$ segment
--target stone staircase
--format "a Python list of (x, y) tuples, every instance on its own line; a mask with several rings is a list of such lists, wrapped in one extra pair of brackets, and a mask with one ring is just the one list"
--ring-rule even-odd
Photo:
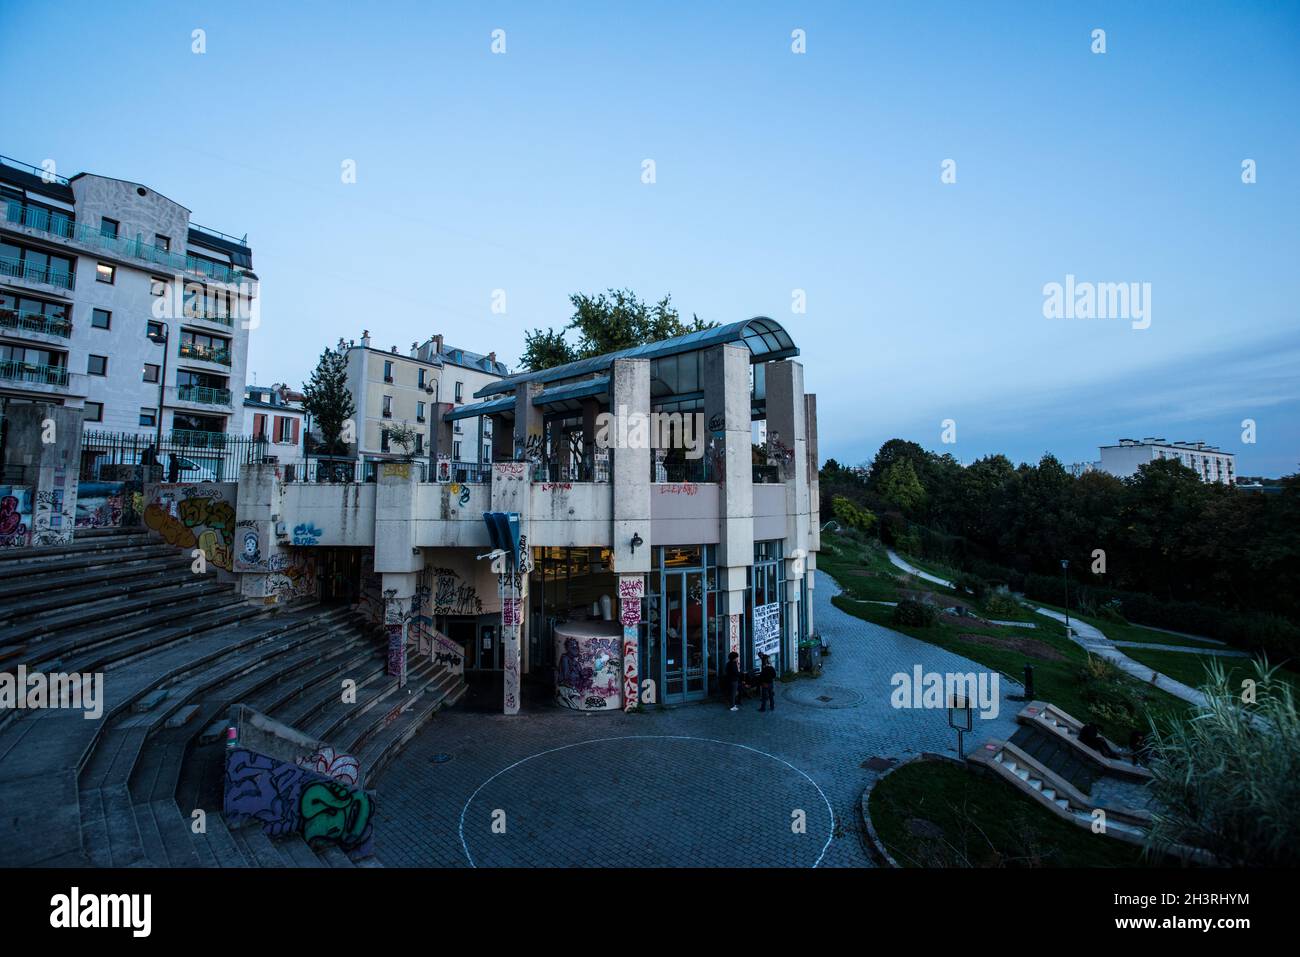
[[(312, 849), (298, 837), (270, 839), (257, 827), (229, 828), (221, 817), (227, 714), (241, 702), (359, 757), (368, 782), (438, 710), (455, 703), (465, 691), (463, 680), (425, 657), (411, 663), (405, 688), (386, 674), (385, 646), (376, 629), (350, 609), (308, 605), (252, 606), (213, 573), (193, 574), (189, 556), (131, 530), (84, 535), (69, 545), (0, 552), (0, 670), (103, 674), (103, 716), (89, 721), (81, 709), (0, 710), (0, 865), (129, 866), (355, 866), (339, 848)], [(340, 689), (344, 677), (357, 681), (357, 704), (343, 705)], [(206, 827), (196, 835), (190, 825), (200, 810)]]

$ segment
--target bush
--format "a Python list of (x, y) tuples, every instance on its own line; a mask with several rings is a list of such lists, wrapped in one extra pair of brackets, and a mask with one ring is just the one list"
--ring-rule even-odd
[(993, 618), (1005, 618), (1013, 616), (1019, 613), (1021, 609), (1021, 604), (1010, 592), (1005, 586), (999, 586), (984, 601), (983, 609), (986, 615)]
[(963, 572), (956, 577), (954, 584), (957, 590), (965, 592), (973, 596), (977, 602), (983, 598), (987, 590), (987, 586), (984, 580), (978, 576), (968, 572)]
[(895, 624), (916, 627), (931, 627), (937, 622), (937, 613), (933, 607), (921, 602), (909, 599), (904, 599), (894, 608), (891, 620)]
[(1114, 665), (1100, 657), (1090, 655), (1078, 671), (1080, 695), (1087, 705), (1089, 718), (1095, 723), (1109, 730), (1122, 732), (1122, 737), (1127, 738), (1128, 733), (1139, 727), (1141, 714), (1140, 704), (1135, 699), (1130, 688)]
[(1120, 624), (1126, 624), (1127, 620), (1122, 613), (1122, 605), (1116, 598), (1100, 604), (1097, 609), (1097, 616), (1104, 620), (1114, 622)]

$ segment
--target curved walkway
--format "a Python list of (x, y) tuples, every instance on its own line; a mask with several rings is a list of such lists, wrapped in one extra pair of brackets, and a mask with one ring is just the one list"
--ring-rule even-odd
[[(1175, 680), (1125, 655), (1115, 642), (1108, 638), (1098, 628), (1076, 618), (1069, 621), (1067, 630), (1070, 638), (1088, 651), (1108, 661), (1131, 676), (1190, 703), (1203, 706), (1208, 702), (1205, 695), (1198, 690)], [(931, 582), (948, 587), (954, 587), (951, 582), (917, 569), (899, 556), (891, 549), (887, 549), (889, 560), (898, 568)], [(1043, 607), (1035, 607), (1038, 613), (1063, 623), (1067, 621), (1065, 614)]]

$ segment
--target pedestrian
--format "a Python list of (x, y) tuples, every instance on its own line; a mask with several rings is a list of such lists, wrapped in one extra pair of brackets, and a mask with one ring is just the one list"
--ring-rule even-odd
[(1129, 745), (1131, 760), (1134, 765), (1150, 765), (1150, 744), (1145, 733), (1139, 729), (1134, 729), (1130, 736)]
[(760, 703), (760, 712), (767, 710), (775, 711), (774, 684), (776, 677), (776, 671), (770, 662), (769, 655), (760, 652), (761, 669), (759, 675)]
[(1108, 759), (1114, 759), (1116, 755), (1100, 732), (1099, 728), (1096, 724), (1090, 723), (1082, 726), (1078, 735), (1078, 741)]
[(738, 663), (739, 657), (738, 652), (732, 651), (729, 655), (725, 675), (729, 695), (730, 711), (735, 712), (739, 710), (738, 704), (741, 679), (741, 671)]
[(168, 467), (167, 478), (168, 483), (175, 484), (178, 480), (180, 469), (178, 455), (174, 452), (170, 454)]

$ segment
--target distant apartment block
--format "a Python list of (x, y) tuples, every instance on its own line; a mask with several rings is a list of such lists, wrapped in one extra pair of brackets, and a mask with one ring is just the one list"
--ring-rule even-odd
[(257, 282), (247, 241), (196, 225), (186, 208), (143, 185), (85, 172), (66, 178), (0, 156), (0, 405), (38, 401), (83, 408), (85, 429), (146, 434), (156, 430), (183, 435), (240, 434), (243, 424), (242, 402), (249, 329), (253, 324)]
[(442, 455), (463, 466), (485, 466), (492, 461), (492, 427), (490, 416), (448, 419), (447, 414), (470, 399), (476, 391), (508, 374), (506, 366), (496, 360), (495, 352), (484, 355), (446, 344), (442, 335), (434, 335), (422, 344), (413, 343), (407, 353), (399, 353), (395, 345), (386, 350), (373, 347), (369, 331), (364, 331), (360, 341), (347, 346), (348, 386), (356, 406), (357, 457), (363, 461), (381, 461), (399, 457), (403, 451), (390, 441), (390, 431), (395, 424), (415, 428), (418, 440), (411, 452), (415, 457), (433, 459)]
[(1100, 447), (1101, 460), (1093, 467), (1119, 477), (1134, 475), (1142, 464), (1165, 459), (1176, 459), (1202, 477), (1202, 481), (1233, 485), (1236, 477), (1235, 455), (1201, 441), (1192, 442), (1184, 441), (1168, 442), (1163, 438), (1148, 437), (1141, 439), (1120, 439), (1118, 445)]
[(282, 384), (267, 386), (253, 384), (246, 387), (244, 396), (242, 430), (244, 435), (265, 441), (265, 456), (284, 464), (286, 481), (292, 481), (303, 457), (304, 440), (307, 428), (302, 394)]

